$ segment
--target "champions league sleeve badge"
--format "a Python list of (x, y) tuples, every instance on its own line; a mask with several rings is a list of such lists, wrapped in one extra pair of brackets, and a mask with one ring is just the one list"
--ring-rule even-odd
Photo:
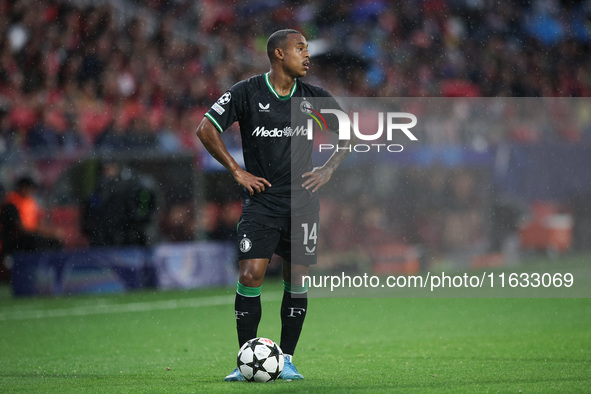
[(218, 104), (223, 106), (229, 103), (231, 99), (231, 93), (228, 91), (224, 93), (217, 101)]

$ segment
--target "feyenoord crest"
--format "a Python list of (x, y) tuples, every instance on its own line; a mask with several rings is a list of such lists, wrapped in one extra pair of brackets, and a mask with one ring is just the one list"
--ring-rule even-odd
[(246, 253), (247, 252), (251, 249), (252, 245), (252, 241), (248, 238), (247, 238), (245, 234), (244, 238), (241, 239), (240, 244), (240, 250), (242, 253)]
[(300, 104), (300, 111), (303, 113), (308, 114), (312, 112), (313, 107), (311, 103), (304, 98), (303, 99), (303, 100)]

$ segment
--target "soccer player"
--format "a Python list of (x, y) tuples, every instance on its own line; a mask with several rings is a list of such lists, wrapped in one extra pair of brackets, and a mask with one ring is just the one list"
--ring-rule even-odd
[[(280, 346), (285, 354), (285, 366), (280, 379), (304, 379), (291, 361), (302, 329), (307, 310), (307, 288), (301, 277), (308, 274), (309, 266), (316, 263), (316, 251), (319, 204), (317, 190), (329, 180), (332, 174), (349, 152), (345, 149), (336, 150), (323, 166), (313, 168), (311, 156), (313, 144), (301, 127), (292, 124), (291, 101), (297, 99), (305, 102), (300, 108), (311, 108), (313, 99), (327, 100), (335, 108), (340, 108), (332, 96), (322, 89), (298, 80), (307, 74), (310, 64), (307, 41), (299, 31), (285, 28), (274, 33), (268, 38), (267, 51), (271, 68), (269, 72), (239, 82), (222, 95), (208, 111), (196, 130), (197, 135), (209, 153), (225, 167), (245, 190), (242, 214), (238, 227), (238, 242), (239, 276), (235, 301), (235, 313), (239, 346), (256, 336), (261, 316), (261, 288), (267, 267), (274, 252), (283, 259), (284, 293), (280, 312), (282, 325)], [(239, 121), (245, 169), (241, 168), (227, 151), (220, 134), (236, 121)], [(237, 368), (224, 379), (230, 381), (245, 380)]]

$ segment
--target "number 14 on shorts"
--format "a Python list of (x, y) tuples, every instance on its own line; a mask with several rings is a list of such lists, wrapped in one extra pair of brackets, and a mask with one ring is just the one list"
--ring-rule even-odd
[(303, 243), (308, 254), (312, 254), (316, 252), (317, 236), (317, 223), (302, 223), (301, 225), (303, 229), (304, 235), (303, 239)]

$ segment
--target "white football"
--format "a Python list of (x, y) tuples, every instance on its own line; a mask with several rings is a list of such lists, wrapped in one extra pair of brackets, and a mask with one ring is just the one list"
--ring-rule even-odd
[(237, 361), (237, 366), (244, 377), (247, 381), (262, 382), (267, 382), (276, 380), (283, 370), (284, 364), (284, 358), (283, 353), (279, 346), (271, 340), (266, 338), (253, 338), (245, 343), (238, 352)]

